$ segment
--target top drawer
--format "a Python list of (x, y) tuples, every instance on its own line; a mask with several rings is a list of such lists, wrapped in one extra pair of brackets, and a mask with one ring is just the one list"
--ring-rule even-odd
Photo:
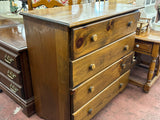
[(92, 51), (104, 46), (109, 43), (113, 42), (122, 37), (133, 32), (135, 32), (137, 23), (137, 21), (139, 18), (139, 12), (134, 12), (125, 15), (119, 16), (121, 17), (116, 17), (98, 22), (80, 27), (72, 29), (72, 34), (71, 47), (72, 45), (71, 52), (71, 58), (72, 60), (80, 57)]
[(11, 52), (0, 46), (0, 60), (1, 60), (8, 64), (17, 69), (20, 69), (20, 66), (18, 65), (19, 61), (18, 63), (19, 59), (19, 58), (17, 54)]

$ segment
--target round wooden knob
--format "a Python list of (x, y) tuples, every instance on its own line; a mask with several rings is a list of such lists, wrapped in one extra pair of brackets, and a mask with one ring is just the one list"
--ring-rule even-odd
[(131, 21), (129, 22), (128, 22), (127, 26), (130, 27), (131, 26), (133, 22)]
[(123, 88), (121, 87), (125, 84), (121, 83), (120, 84), (119, 88)]
[(138, 44), (136, 44), (136, 48), (139, 48), (140, 45)]
[(94, 34), (91, 39), (93, 40), (91, 41), (95, 41), (93, 42), (97, 41), (98, 37), (97, 34)]
[(91, 92), (95, 91), (94, 90), (94, 87), (92, 86), (90, 87), (89, 87), (88, 91)]
[(125, 51), (129, 50), (129, 46), (127, 45), (125, 45), (124, 48), (124, 50), (127, 50)]
[(94, 65), (96, 64), (91, 64), (89, 68), (92, 70), (94, 70), (96, 66)]
[(125, 69), (126, 68), (126, 64), (122, 64), (122, 69)]
[(88, 113), (91, 114), (93, 110), (91, 108), (90, 110), (89, 108)]

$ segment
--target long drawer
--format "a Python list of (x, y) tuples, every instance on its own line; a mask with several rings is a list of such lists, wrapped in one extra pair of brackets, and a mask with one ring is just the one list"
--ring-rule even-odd
[(130, 70), (125, 73), (119, 78), (112, 83), (101, 92), (97, 95), (91, 100), (82, 107), (79, 110), (72, 114), (72, 119), (75, 120), (88, 120), (90, 119), (98, 112), (110, 101), (120, 92), (125, 88), (128, 83), (128, 79), (130, 71)]
[(24, 94), (22, 86), (19, 85), (15, 83), (9, 79), (2, 73), (0, 71), (0, 77), (1, 75), (0, 80), (1, 84), (2, 83), (10, 89), (10, 91), (16, 94), (22, 98), (24, 98)]
[(74, 112), (76, 111), (86, 103), (92, 98), (100, 92), (106, 87), (119, 77), (124, 73), (130, 69), (132, 63), (133, 57), (133, 52), (132, 52), (128, 54), (128, 55), (121, 59), (117, 61), (108, 67), (88, 80), (81, 84), (77, 87), (76, 88), (71, 90), (72, 95), (71, 97), (72, 103), (71, 101), (72, 107), (72, 112)]
[(17, 69), (20, 69), (19, 62), (19, 56), (16, 54), (11, 52), (0, 46), (0, 60), (1, 60), (13, 67)]
[(21, 78), (22, 80), (21, 72), (19, 70), (15, 69), (4, 62), (0, 60), (0, 72), (4, 74), (6, 76), (11, 80), (20, 85), (22, 85), (22, 81)]
[(122, 38), (123, 39), (117, 40), (117, 41), (91, 53), (74, 61), (71, 61), (71, 82), (70, 86), (71, 88), (76, 86), (94, 75), (102, 70), (113, 63), (121, 58), (133, 50), (135, 38), (135, 34), (134, 33), (127, 36)]
[(134, 12), (132, 13), (126, 14), (119, 17), (114, 17), (110, 19), (105, 20), (91, 24), (76, 28), (73, 28), (71, 32), (72, 32), (71, 49), (71, 56), (72, 60), (73, 60), (82, 56), (88, 53), (106, 45), (117, 40), (118, 39), (124, 36), (133, 32), (135, 32), (137, 25), (137, 21), (139, 17), (139, 12)]

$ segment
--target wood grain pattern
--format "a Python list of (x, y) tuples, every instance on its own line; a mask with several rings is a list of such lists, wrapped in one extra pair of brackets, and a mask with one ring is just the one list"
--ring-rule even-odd
[(19, 22), (18, 21), (14, 21), (10, 19), (5, 18), (0, 16), (0, 28), (9, 26), (19, 24)]
[[(106, 87), (119, 77), (124, 73), (130, 69), (132, 63), (133, 55), (133, 51), (126, 56), (117, 61), (94, 76), (83, 83), (79, 85), (79, 86), (74, 89), (70, 90), (73, 92), (71, 105), (72, 107), (72, 112), (74, 112), (76, 111), (85, 104), (92, 98), (100, 92)], [(93, 89), (92, 91), (89, 89)]]
[[(71, 83), (71, 88), (74, 87), (79, 84), (91, 77), (95, 74), (99, 72), (109, 65), (113, 63), (119, 59), (133, 50), (135, 38), (135, 33), (133, 33), (121, 39), (98, 50), (93, 52), (94, 53), (89, 54), (74, 61), (71, 61), (71, 69), (72, 73), (71, 78), (73, 81), (72, 85)], [(91, 64), (93, 64), (97, 67), (93, 70), (91, 70), (90, 67)], [(125, 48), (126, 47), (128, 48)]]
[(16, 83), (20, 85), (22, 85), (22, 80), (21, 71), (17, 70), (3, 62), (3, 61), (0, 60), (0, 70), (7, 78), (8, 76), (8, 80), (9, 78), (10, 80), (15, 82)]
[(151, 54), (152, 53), (152, 49), (153, 45), (151, 42), (144, 42), (140, 40), (137, 40), (136, 38), (135, 43), (134, 50), (137, 52), (148, 52), (146, 53)]
[(69, 120), (70, 118), (70, 105), (69, 84), (69, 43), (68, 28), (60, 25), (49, 22), (31, 18), (29, 17), (24, 17), (24, 22), (26, 30), (26, 36), (28, 47), (29, 59), (31, 70), (31, 74), (32, 78), (33, 88), (35, 99), (36, 111), (38, 115), (46, 119), (65, 120)]
[(113, 97), (114, 97), (125, 88), (128, 83), (128, 79), (130, 71), (128, 71), (125, 73), (120, 77), (112, 83), (102, 91), (86, 104), (81, 108), (79, 110), (72, 114), (73, 120), (88, 120), (90, 119), (106, 105), (109, 101), (113, 99)]
[[(133, 32), (135, 32), (137, 25), (137, 21), (139, 17), (139, 12), (136, 11), (131, 13), (109, 19), (100, 21), (95, 23), (90, 24), (75, 28), (72, 29), (72, 35), (71, 52), (71, 57), (73, 60), (82, 56), (90, 52), (106, 45), (113, 42), (122, 37)], [(97, 36), (97, 40), (95, 41), (92, 40), (92, 38), (95, 34)]]
[(80, 25), (86, 24), (92, 22), (104, 19), (118, 15), (125, 13), (134, 11), (140, 8), (143, 8), (143, 6), (134, 5), (128, 4), (120, 4), (120, 3), (108, 5), (110, 4), (106, 1), (107, 2), (94, 2), (86, 4), (81, 4), (69, 6), (60, 7), (52, 8), (37, 10), (29, 11), (21, 13), (21, 14), (25, 16), (29, 16), (43, 20), (52, 22), (56, 22), (56, 23), (65, 25), (69, 27), (74, 27)]

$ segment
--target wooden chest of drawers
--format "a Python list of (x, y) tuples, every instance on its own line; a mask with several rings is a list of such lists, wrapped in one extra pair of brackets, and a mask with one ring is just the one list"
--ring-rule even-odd
[(34, 102), (32, 88), (30, 72), (28, 57), (27, 49), (26, 44), (24, 33), (24, 28), (22, 24), (13, 24), (11, 25), (1, 26), (0, 31), (0, 89), (1, 89), (7, 94), (16, 102), (23, 108), (23, 112), (28, 116), (32, 115), (35, 111), (34, 106)]
[(78, 120), (89, 120), (109, 102), (114, 97), (125, 88), (128, 82), (128, 78), (130, 71), (130, 67), (132, 63), (134, 42), (135, 36), (136, 24), (139, 17), (139, 12), (136, 10), (141, 7), (123, 4), (112, 5), (108, 6), (108, 2), (102, 3), (94, 3), (79, 5), (68, 6), (50, 9), (40, 10), (35, 10), (24, 13), (23, 14), (26, 31), (26, 36), (32, 77), (33, 89), (35, 97), (36, 112), (39, 116), (49, 120), (67, 120), (71, 119)]

